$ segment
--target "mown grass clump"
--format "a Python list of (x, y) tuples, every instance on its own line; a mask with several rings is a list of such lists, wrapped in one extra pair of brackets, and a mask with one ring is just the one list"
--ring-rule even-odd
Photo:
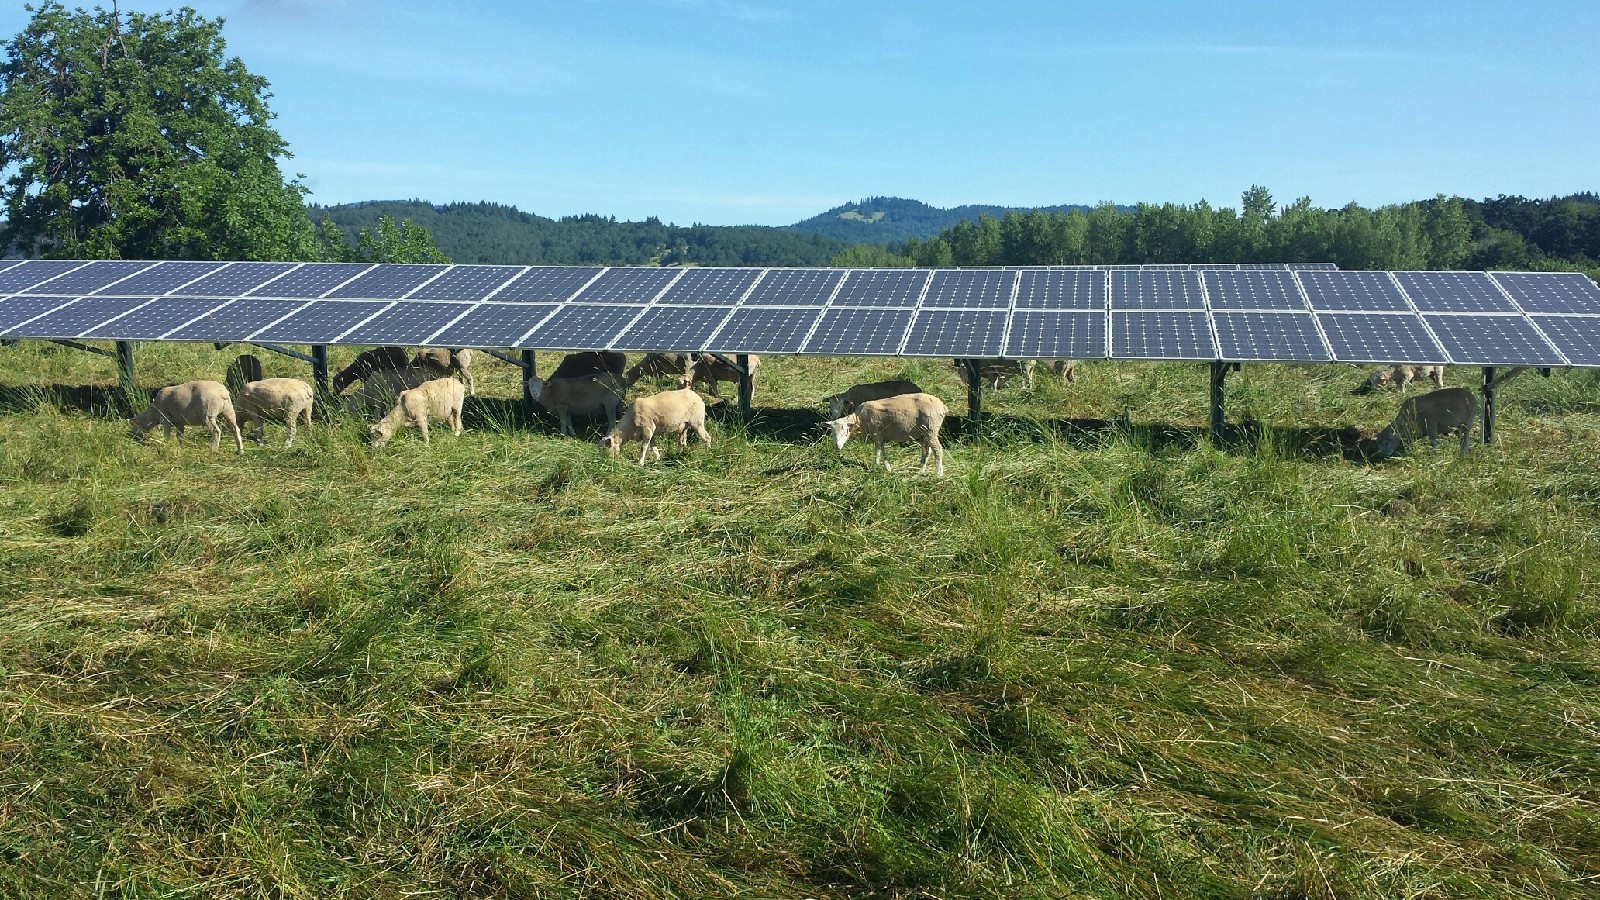
[[(283, 451), (280, 430), (242, 456), (130, 439), (99, 384), (113, 380), (97, 358), (24, 344), (5, 351), (0, 467), (0, 896), (712, 896), (1585, 897), (1600, 879), (1600, 693), (1596, 381), (1586, 373), (1521, 378), (1504, 392), (1498, 446), (1371, 463), (1359, 435), (1392, 416), (1395, 395), (1349, 396), (1362, 374), (1347, 368), (1250, 367), (1228, 382), (1233, 436), (1218, 447), (1205, 435), (1202, 367), (1091, 364), (1073, 387), (1049, 379), (992, 395), (986, 423), (950, 422), (946, 479), (912, 476), (915, 447), (890, 448), (894, 474), (871, 468), (869, 447), (823, 445), (817, 398), (859, 381), (910, 376), (961, 410), (964, 390), (944, 363), (768, 359), (751, 421), (715, 409), (714, 440), (642, 468), (521, 417), (514, 370), (486, 364), (465, 434), (368, 448), (360, 424), (333, 414)], [(139, 357), (145, 386), (220, 374), (232, 351), (146, 346)], [(268, 374), (305, 374), (272, 357)]]

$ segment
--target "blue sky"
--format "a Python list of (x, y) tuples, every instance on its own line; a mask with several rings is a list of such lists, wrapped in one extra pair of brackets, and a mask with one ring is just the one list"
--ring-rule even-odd
[[(651, 215), (680, 224), (787, 224), (874, 194), (908, 197), (938, 205), (1175, 202), (1234, 206), (1251, 183), (1266, 185), (1281, 203), (1309, 195), (1317, 206), (1378, 205), (1445, 194), (1547, 196), (1600, 188), (1600, 5), (1591, 0), (1408, 2), (861, 2), (750, 0), (562, 0), (558, 2), (362, 0), (195, 0), (199, 13), (224, 19), (228, 51), (271, 82), (276, 125), (296, 156), (286, 164), (324, 204), (376, 199), (501, 202), (549, 217), (590, 212), (636, 220)], [(0, 35), (15, 35), (28, 19), (20, 4), (0, 12)], [(123, 0), (121, 8), (160, 11), (175, 4)]]

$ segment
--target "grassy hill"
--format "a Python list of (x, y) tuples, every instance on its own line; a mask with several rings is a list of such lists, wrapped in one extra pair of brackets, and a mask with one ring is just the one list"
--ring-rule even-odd
[[(1498, 446), (1369, 463), (1356, 433), (1393, 415), (1395, 395), (1349, 396), (1362, 374), (1351, 367), (1248, 367), (1228, 383), (1238, 442), (1219, 449), (1203, 439), (1206, 372), (1196, 365), (1093, 364), (1073, 387), (1051, 380), (994, 395), (982, 428), (950, 420), (946, 478), (915, 477), (912, 448), (891, 449), (894, 474), (870, 469), (870, 448), (821, 443), (816, 398), (857, 381), (906, 375), (964, 408), (947, 363), (768, 359), (752, 423), (718, 413), (713, 442), (641, 468), (517, 419), (515, 370), (486, 362), (465, 434), (367, 449), (358, 424), (335, 417), (296, 442), (232, 453), (133, 441), (107, 410), (105, 360), (31, 342), (4, 351), (0, 454), (0, 896), (402, 897), (967, 896), (1042, 897), (1592, 897), (1600, 872), (1600, 382), (1589, 372), (1517, 379), (1503, 393)], [(144, 385), (222, 375), (229, 351), (147, 344), (140, 355)], [(273, 357), (267, 374), (305, 376), (304, 366)]]
[[(856, 203), (842, 205), (790, 226), (791, 230), (850, 243), (885, 244), (902, 242), (909, 238), (928, 239), (963, 220), (977, 221), (983, 213), (1001, 219), (1009, 211), (1028, 212), (1031, 208), (1015, 208), (992, 205), (966, 205), (950, 208), (938, 208), (916, 200), (887, 197), (872, 197)], [(1083, 205), (1061, 205), (1038, 208), (1047, 212), (1063, 213), (1091, 208)]]

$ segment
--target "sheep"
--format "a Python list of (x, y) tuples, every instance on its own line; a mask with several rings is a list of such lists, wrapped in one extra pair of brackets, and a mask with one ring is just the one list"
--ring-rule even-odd
[(404, 347), (384, 346), (370, 349), (359, 354), (354, 361), (335, 375), (332, 381), (332, 389), (335, 394), (342, 393), (346, 387), (358, 380), (364, 380), (371, 374), (375, 372), (396, 370), (406, 368), (411, 360)]
[(905, 394), (922, 393), (922, 388), (908, 380), (890, 380), (856, 385), (844, 392), (824, 398), (822, 402), (830, 407), (830, 418), (838, 418), (852, 411), (859, 403)]
[(842, 451), (850, 437), (858, 432), (874, 439), (875, 453), (874, 464), (882, 463), (886, 471), (890, 469), (884, 450), (885, 442), (892, 441), (917, 440), (923, 449), (919, 473), (926, 470), (930, 453), (935, 457), (936, 476), (943, 477), (943, 449), (938, 435), (946, 414), (945, 404), (938, 397), (925, 393), (914, 393), (863, 402), (850, 414), (831, 420), (827, 423), (832, 430), (836, 447)]
[(663, 375), (684, 376), (693, 362), (693, 354), (673, 352), (673, 353), (649, 353), (638, 363), (628, 369), (625, 374), (626, 381), (629, 386), (636, 384), (642, 377), (658, 377)]
[(203, 425), (212, 436), (212, 451), (219, 450), (222, 432), (216, 420), (220, 416), (231, 428), (238, 453), (243, 454), (243, 441), (230, 395), (224, 383), (208, 380), (197, 380), (160, 389), (154, 394), (148, 407), (129, 420), (133, 437), (139, 439), (159, 423), (166, 438), (176, 431), (177, 443), (181, 445), (184, 428), (191, 425)]
[[(987, 384), (992, 389), (997, 390), (1005, 385), (1010, 375), (1020, 375), (1023, 379), (1025, 388), (1032, 390), (1035, 360), (1013, 360), (993, 358), (989, 359), (956, 359), (951, 362), (961, 372), (964, 382), (967, 377), (969, 363), (977, 364), (979, 380)], [(1068, 380), (1075, 379), (1075, 373), (1068, 376)]]
[[(722, 381), (738, 382), (742, 374), (732, 365), (709, 353), (699, 353), (693, 355), (692, 369), (684, 374), (680, 383), (685, 387), (694, 387), (704, 385), (712, 396), (720, 398), (718, 383)], [(748, 373), (753, 380), (761, 364), (758, 355), (746, 354)]]
[(313, 391), (310, 385), (302, 381), (289, 378), (271, 378), (252, 381), (246, 384), (238, 391), (237, 412), (247, 431), (254, 425), (253, 438), (258, 445), (264, 444), (264, 423), (268, 420), (286, 422), (288, 433), (284, 448), (291, 447), (295, 437), (298, 424), (302, 419), (306, 427), (310, 427), (312, 419)]
[(434, 348), (424, 348), (417, 353), (410, 363), (413, 367), (432, 368), (444, 375), (456, 376), (465, 382), (467, 395), (475, 396), (475, 379), (470, 368), (474, 352), (469, 348), (458, 349)]
[(429, 418), (447, 420), (454, 435), (460, 435), (463, 431), (461, 417), (465, 394), (463, 383), (452, 377), (431, 380), (419, 386), (401, 392), (390, 412), (369, 428), (373, 447), (381, 447), (388, 443), (396, 429), (413, 424), (417, 427), (425, 444), (430, 443)]
[(1444, 388), (1444, 367), (1439, 365), (1420, 365), (1396, 364), (1390, 367), (1381, 368), (1373, 372), (1365, 382), (1352, 393), (1359, 394), (1369, 394), (1391, 384), (1397, 384), (1403, 393), (1412, 381), (1421, 378), (1429, 378), (1436, 388)]
[(1438, 436), (1457, 430), (1461, 432), (1460, 455), (1464, 457), (1467, 453), (1474, 419), (1477, 413), (1477, 400), (1469, 390), (1457, 387), (1438, 390), (1405, 400), (1392, 423), (1377, 436), (1377, 453), (1382, 458), (1390, 458), (1420, 436), (1427, 436), (1431, 448), (1437, 449)]
[(341, 398), (342, 405), (348, 413), (359, 416), (376, 415), (391, 407), (394, 400), (402, 391), (420, 386), (428, 381), (443, 377), (441, 372), (433, 366), (419, 367), (406, 366), (396, 369), (368, 371), (359, 388)]
[(626, 354), (614, 351), (584, 351), (566, 355), (551, 374), (549, 379), (573, 378), (606, 373), (623, 374), (626, 364)]
[(224, 382), (231, 394), (239, 394), (247, 383), (262, 380), (264, 376), (261, 362), (257, 357), (251, 354), (240, 354), (229, 366), (225, 375)]
[(1044, 364), (1051, 372), (1069, 383), (1075, 383), (1077, 379), (1076, 369), (1078, 364), (1077, 360), (1056, 359)]
[(628, 407), (620, 420), (599, 443), (613, 457), (618, 455), (623, 444), (631, 440), (640, 440), (643, 444), (639, 461), (641, 467), (652, 452), (657, 460), (661, 457), (661, 451), (654, 443), (656, 435), (677, 433), (680, 447), (687, 447), (689, 430), (693, 429), (703, 444), (710, 445), (711, 438), (705, 426), (706, 409), (704, 401), (692, 387), (684, 388), (636, 398)]
[(604, 412), (609, 427), (616, 425), (626, 387), (623, 377), (618, 373), (607, 372), (588, 376), (541, 379), (536, 376), (527, 379), (526, 384), (530, 395), (560, 420), (561, 433), (570, 436), (576, 434), (571, 419), (574, 413), (593, 415), (596, 411)]

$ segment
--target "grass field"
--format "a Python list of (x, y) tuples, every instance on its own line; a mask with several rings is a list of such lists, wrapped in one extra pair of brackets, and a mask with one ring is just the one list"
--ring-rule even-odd
[[(766, 359), (752, 422), (716, 411), (713, 441), (642, 468), (517, 418), (515, 369), (486, 360), (464, 434), (368, 449), (361, 424), (334, 416), (284, 451), (280, 427), (243, 455), (133, 440), (91, 386), (115, 383), (110, 361), (34, 342), (0, 353), (0, 897), (1263, 897), (1596, 897), (1600, 882), (1600, 381), (1589, 371), (1523, 376), (1503, 389), (1497, 446), (1369, 463), (1357, 434), (1392, 417), (1398, 395), (1349, 396), (1364, 374), (1353, 367), (1246, 367), (1227, 387), (1235, 440), (1216, 448), (1206, 438), (1203, 366), (1091, 363), (1074, 386), (1049, 379), (990, 395), (982, 427), (951, 419), (945, 479), (915, 476), (915, 447), (892, 449), (895, 473), (870, 469), (870, 446), (823, 443), (817, 398), (861, 380), (909, 376), (964, 412), (964, 391), (946, 362)], [(139, 353), (143, 386), (220, 375), (233, 350), (146, 344)], [(304, 365), (269, 357), (268, 374), (307, 377)]]

